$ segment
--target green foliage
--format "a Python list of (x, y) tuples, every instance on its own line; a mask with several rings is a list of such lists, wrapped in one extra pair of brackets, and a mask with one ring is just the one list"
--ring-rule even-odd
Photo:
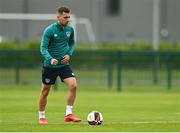
[(14, 49), (15, 48), (17, 44), (15, 42), (9, 41), (4, 41), (0, 42), (0, 49)]
[(180, 50), (180, 43), (173, 43), (165, 41), (161, 41), (160, 44), (160, 50), (167, 50), (165, 51), (169, 50), (173, 50), (178, 51)]
[(24, 43), (24, 45), (27, 47), (25, 48), (32, 49), (39, 49), (40, 47), (40, 41), (36, 40), (31, 40), (29, 41)]
[[(111, 43), (93, 44), (87, 43), (81, 44), (83, 43), (77, 43), (76, 46), (76, 50), (124, 50), (151, 50), (152, 48), (152, 42), (148, 41), (140, 40), (141, 41), (127, 42)], [(39, 49), (40, 45), (40, 40), (27, 40), (29, 41), (20, 42), (10, 41), (6, 41), (0, 42), (0, 48), (3, 49)], [(179, 51), (180, 49), (180, 43), (174, 43), (166, 41), (162, 41), (161, 40), (159, 49), (164, 51), (164, 50), (168, 51), (169, 50)]]
[[(146, 41), (136, 41), (132, 43), (127, 42), (115, 43), (111, 43), (95, 44), (78, 44), (76, 45), (76, 49), (87, 50), (87, 49), (90, 50), (90, 49), (95, 50), (123, 50), (121, 51), (128, 50), (152, 50), (152, 42)], [(180, 50), (180, 43), (174, 43), (166, 41), (161, 41), (160, 44), (159, 49), (163, 51), (166, 50), (166, 51), (170, 50), (174, 50), (175, 51)]]
[(127, 42), (115, 43), (111, 43), (95, 44), (77, 44), (76, 48), (79, 49), (93, 49), (97, 50), (95, 49), (100, 50), (136, 50), (140, 49), (138, 50), (143, 49), (141, 50), (145, 49), (143, 50), (151, 49), (152, 45), (151, 47), (151, 43), (146, 42), (142, 42), (138, 41), (140, 42), (129, 43)]
[(8, 41), (4, 41), (0, 42), (0, 49), (39, 49), (40, 43), (38, 40), (30, 40), (28, 41), (22, 42)]

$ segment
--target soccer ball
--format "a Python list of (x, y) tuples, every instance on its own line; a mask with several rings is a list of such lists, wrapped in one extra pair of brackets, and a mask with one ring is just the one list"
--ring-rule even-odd
[(87, 120), (90, 125), (101, 125), (101, 124), (103, 120), (103, 116), (102, 115), (99, 111), (93, 111), (89, 113), (87, 117)]

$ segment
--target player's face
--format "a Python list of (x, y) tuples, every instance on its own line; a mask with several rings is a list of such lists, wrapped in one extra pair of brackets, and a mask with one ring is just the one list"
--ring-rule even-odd
[(70, 19), (70, 13), (67, 13), (63, 12), (63, 13), (58, 15), (57, 18), (58, 20), (62, 26), (65, 26), (69, 23)]

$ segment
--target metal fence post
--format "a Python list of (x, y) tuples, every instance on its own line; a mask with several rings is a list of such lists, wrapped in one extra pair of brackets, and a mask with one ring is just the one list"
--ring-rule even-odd
[(171, 61), (171, 57), (169, 54), (167, 65), (167, 86), (168, 90), (171, 89), (172, 83), (172, 67), (171, 63), (170, 59)]
[(113, 66), (111, 60), (111, 58), (109, 58), (108, 65), (107, 64), (108, 68), (108, 87), (111, 88), (113, 83)]
[(20, 82), (20, 54), (18, 52), (20, 51), (15, 51), (16, 61), (16, 65), (15, 69), (16, 73), (15, 76), (16, 74), (15, 78), (16, 84), (19, 84)]
[(118, 92), (122, 91), (122, 62), (121, 57), (121, 53), (120, 50), (117, 54), (118, 59), (117, 60), (117, 64), (118, 62), (117, 67), (117, 90)]
[(153, 67), (153, 83), (156, 84), (158, 83), (159, 67), (159, 53), (153, 52), (154, 56)]

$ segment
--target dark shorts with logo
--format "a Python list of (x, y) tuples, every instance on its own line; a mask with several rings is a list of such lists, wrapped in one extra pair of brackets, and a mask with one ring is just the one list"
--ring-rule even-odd
[(62, 82), (65, 81), (63, 80), (70, 77), (74, 77), (74, 74), (72, 70), (69, 65), (65, 66), (64, 66), (60, 68), (49, 68), (43, 67), (42, 70), (42, 81), (43, 83), (48, 85), (55, 84), (55, 82), (58, 76), (59, 76)]

